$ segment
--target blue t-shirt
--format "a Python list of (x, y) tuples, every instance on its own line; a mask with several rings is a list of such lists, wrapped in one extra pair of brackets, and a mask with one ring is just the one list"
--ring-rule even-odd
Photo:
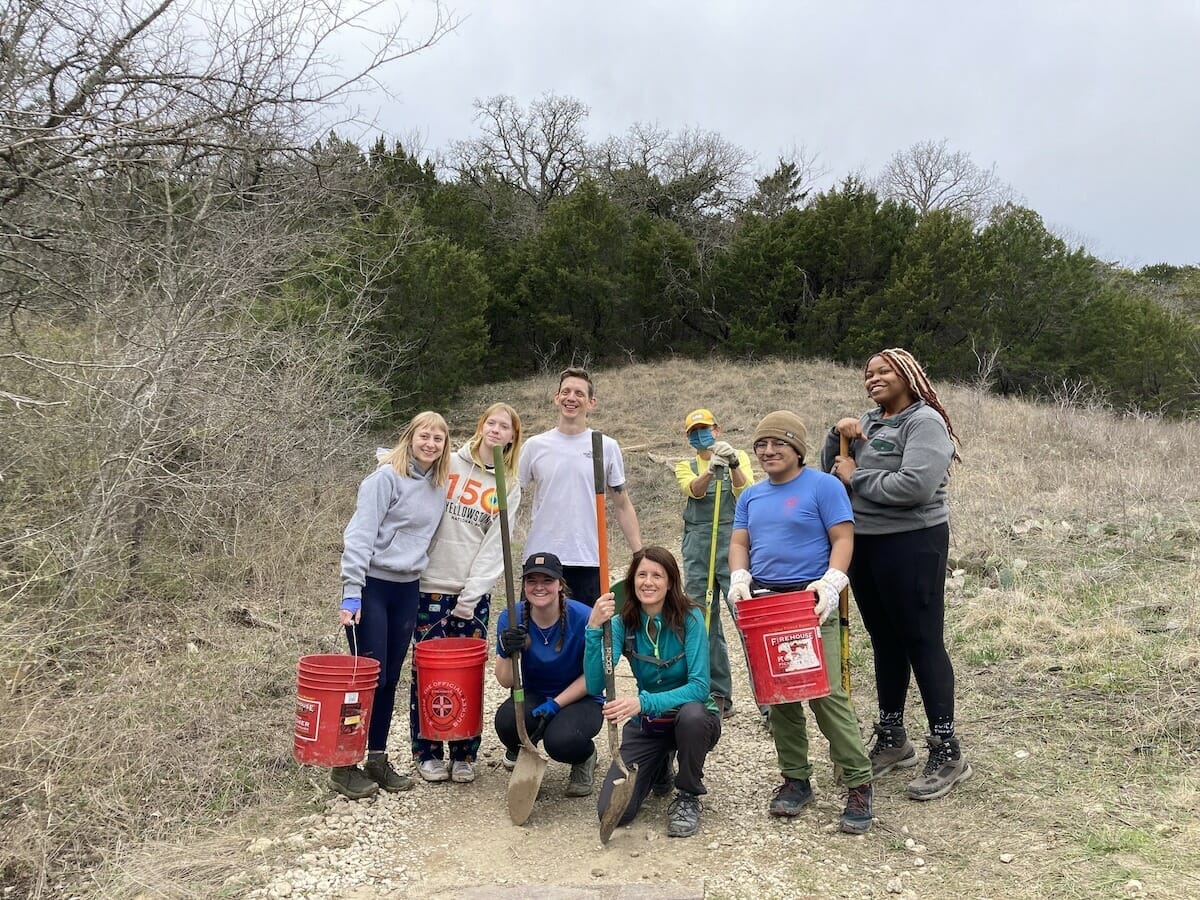
[(805, 467), (796, 477), (786, 483), (776, 484), (766, 479), (749, 486), (740, 496), (736, 507), (733, 528), (748, 530), (750, 539), (750, 571), (755, 580), (775, 584), (801, 583), (819, 579), (828, 568), (831, 546), (827, 530), (838, 524), (853, 520), (852, 506), (843, 483), (835, 476)]
[[(549, 629), (542, 629), (530, 620), (528, 627), (530, 638), (529, 646), (521, 655), (521, 669), (523, 688), (548, 700), (559, 694), (582, 674), (586, 626), (592, 610), (586, 605), (568, 598), (566, 602), (566, 631), (561, 650), (556, 650), (562, 625), (557, 619)], [(508, 627), (508, 609), (502, 609), (497, 619), (497, 634)], [(524, 622), (526, 601), (522, 600), (515, 605), (517, 622)], [(497, 640), (497, 655), (508, 658)]]

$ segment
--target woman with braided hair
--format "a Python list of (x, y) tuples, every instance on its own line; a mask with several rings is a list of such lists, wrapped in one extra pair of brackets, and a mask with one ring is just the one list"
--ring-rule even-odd
[[(507, 609), (500, 611), (497, 622), (498, 643), (494, 669), (496, 680), (506, 689), (513, 685), (512, 653), (519, 652), (523, 687), (525, 691), (525, 727), (532, 741), (541, 743), (549, 758), (572, 765), (565, 796), (582, 797), (591, 795), (596, 761), (594, 738), (602, 726), (602, 696), (587, 694), (583, 666), (585, 634), (590, 608), (568, 597), (560, 558), (551, 553), (534, 553), (525, 560), (522, 576), (522, 599), (516, 604), (516, 624), (510, 624)], [(510, 770), (516, 765), (520, 744), (514, 703), (509, 697), (498, 709), (495, 716), (495, 729), (506, 750), (504, 766)]]
[[(848, 573), (854, 595), (872, 644), (879, 715), (870, 756), (875, 779), (895, 768), (911, 768), (918, 763), (916, 750), (907, 735), (904, 718), (906, 696), (911, 678), (915, 677), (929, 724), (929, 756), (921, 775), (910, 782), (905, 793), (913, 800), (936, 800), (973, 775), (955, 734), (953, 669), (944, 642), (944, 588), (949, 539), (947, 486), (951, 461), (960, 459), (955, 448), (958, 438), (924, 370), (908, 351), (897, 348), (878, 351), (867, 360), (864, 370), (866, 392), (876, 406), (860, 418), (841, 418), (826, 437), (820, 462), (848, 487), (855, 518), (855, 549)], [(840, 456), (840, 438), (851, 441), (850, 456)]]

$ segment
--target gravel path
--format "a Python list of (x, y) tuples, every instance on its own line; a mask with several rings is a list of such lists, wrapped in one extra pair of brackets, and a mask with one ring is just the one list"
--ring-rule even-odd
[[(902, 782), (878, 786), (875, 830), (861, 838), (840, 834), (835, 825), (845, 798), (833, 785), (823, 739), (816, 739), (816, 803), (795, 820), (778, 820), (766, 815), (766, 804), (778, 779), (773, 746), (752, 705), (742, 661), (737, 660), (734, 674), (738, 713), (726, 721), (721, 741), (708, 759), (701, 831), (690, 839), (668, 839), (664, 828), (668, 798), (650, 798), (631, 827), (617, 829), (607, 847), (599, 843), (595, 798), (563, 798), (569, 767), (551, 762), (531, 818), (522, 828), (509, 823), (505, 800), (508, 774), (499, 763), (502, 752), (489, 718), (505, 694), (488, 675), (485, 727), (477, 780), (471, 784), (417, 782), (413, 791), (354, 803), (333, 795), (322, 813), (299, 820), (284, 838), (259, 838), (249, 845), (263, 880), (249, 897), (362, 898), (516, 896), (536, 886), (553, 887), (542, 896), (628, 897), (645, 895), (631, 886), (655, 886), (655, 896), (730, 897), (907, 897), (943, 895), (936, 864), (900, 818), (915, 805), (902, 799)], [(608, 762), (606, 731), (601, 731), (597, 784)], [(633, 689), (627, 669), (617, 691)]]

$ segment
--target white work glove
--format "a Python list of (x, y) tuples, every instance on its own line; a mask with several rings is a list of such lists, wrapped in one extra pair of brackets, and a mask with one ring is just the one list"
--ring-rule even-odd
[(814, 610), (822, 626), (839, 605), (839, 598), (841, 591), (849, 585), (849, 580), (846, 574), (835, 568), (830, 567), (819, 580), (810, 583), (807, 588), (817, 593), (818, 597)]
[(751, 597), (751, 576), (748, 570), (740, 569), (735, 571), (731, 574), (728, 600), (733, 604)]
[(727, 473), (727, 466), (724, 460), (714, 454), (712, 458), (709, 462), (709, 472), (714, 479), (722, 479)]
[(475, 610), (479, 598), (472, 598), (461, 596), (450, 612), (450, 615), (456, 618), (469, 621), (474, 618)]
[(714, 456), (723, 460), (726, 465), (732, 466), (734, 462), (738, 460), (737, 451), (728, 442), (721, 440), (717, 440), (710, 449)]

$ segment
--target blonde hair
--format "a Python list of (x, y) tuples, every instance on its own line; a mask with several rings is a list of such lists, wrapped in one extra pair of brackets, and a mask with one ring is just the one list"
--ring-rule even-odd
[(404, 428), (395, 447), (380, 457), (379, 461), (381, 465), (391, 465), (400, 476), (408, 477), (411, 458), (411, 449), (413, 438), (417, 431), (425, 429), (439, 429), (445, 437), (442, 453), (432, 466), (433, 482), (438, 488), (447, 485), (449, 474), (451, 449), (447, 422), (438, 412), (424, 411), (415, 416)]
[(504, 402), (497, 402), (487, 407), (478, 420), (475, 432), (469, 442), (469, 449), (475, 459), (486, 465), (492, 465), (493, 459), (483, 459), (480, 455), (483, 439), (483, 430), (487, 419), (497, 412), (505, 412), (512, 422), (513, 436), (503, 453), (505, 473), (510, 478), (517, 473), (522, 436), (522, 426), (520, 417), (515, 408)]

